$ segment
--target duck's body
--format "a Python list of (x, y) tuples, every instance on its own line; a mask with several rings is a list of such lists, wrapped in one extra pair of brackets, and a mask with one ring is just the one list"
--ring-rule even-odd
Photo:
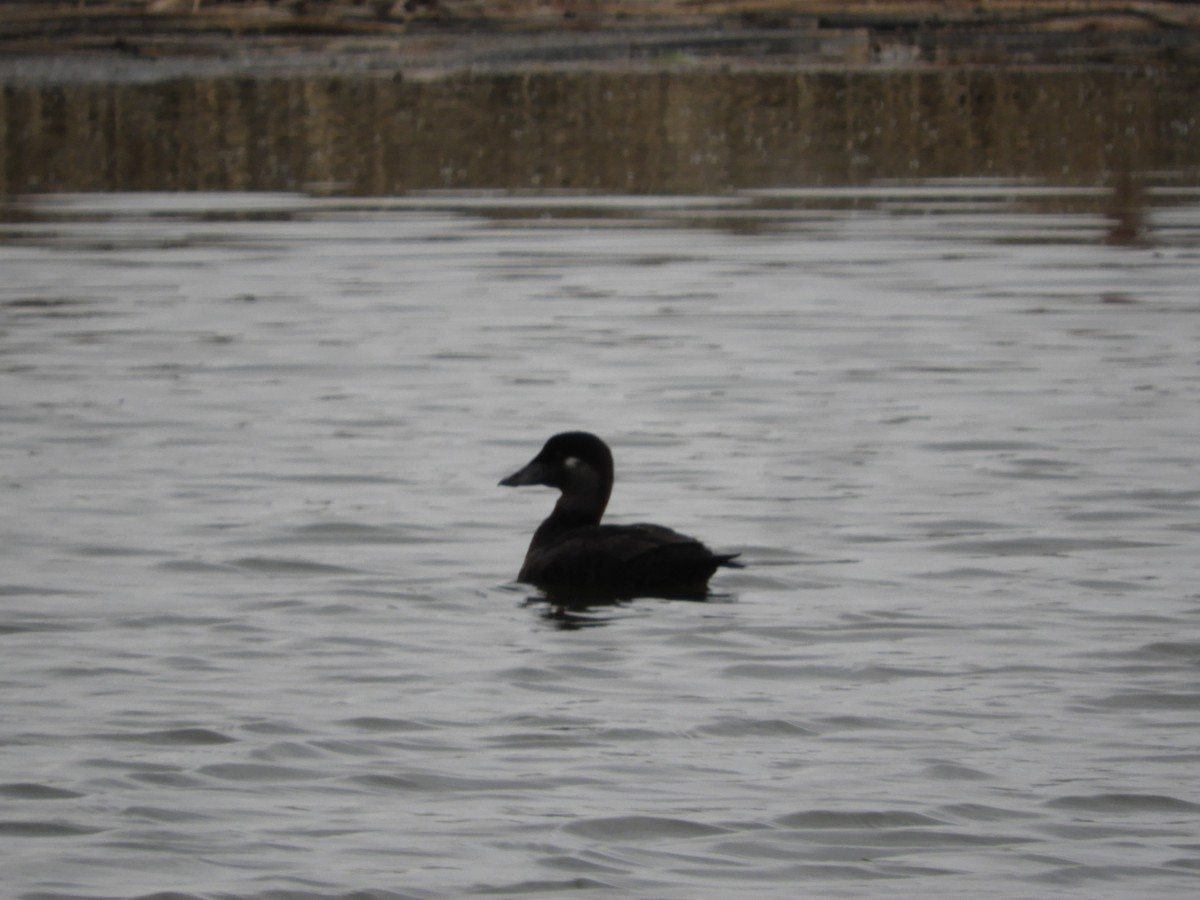
[(650, 524), (600, 525), (613, 486), (613, 465), (611, 451), (598, 437), (584, 432), (567, 432), (552, 437), (529, 465), (500, 482), (501, 486), (546, 485), (563, 491), (551, 515), (536, 529), (517, 580), (555, 591), (576, 591), (634, 597), (639, 594), (703, 596), (710, 576), (721, 566), (738, 567), (733, 554), (715, 554), (697, 540), (664, 527)]

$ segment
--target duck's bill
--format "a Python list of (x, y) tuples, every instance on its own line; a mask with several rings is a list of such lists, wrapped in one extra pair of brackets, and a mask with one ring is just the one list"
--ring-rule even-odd
[(534, 460), (520, 470), (500, 481), (499, 486), (511, 486), (544, 485), (549, 474), (546, 466), (538, 460)]

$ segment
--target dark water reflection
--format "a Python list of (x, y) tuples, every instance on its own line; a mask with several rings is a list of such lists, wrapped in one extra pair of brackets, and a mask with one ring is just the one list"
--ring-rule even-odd
[(828, 72), (687, 70), (456, 75), (428, 80), (357, 77), (187, 79), (148, 84), (83, 84), (9, 86), (0, 99), (0, 191), (230, 190), (243, 191), (324, 190), (357, 195), (392, 195), (415, 190), (450, 188), (709, 194), (729, 189), (806, 185), (854, 185), (887, 178), (1028, 177), (1064, 184), (1107, 184), (1110, 172), (1169, 172), (1191, 184), (1200, 170), (1200, 143), (1195, 139), (1200, 73), (1194, 66), (1168, 66), (1114, 70), (920, 69)]
[(537, 590), (526, 596), (523, 605), (536, 611), (542, 621), (561, 630), (573, 630), (601, 626), (633, 614), (633, 604), (640, 600), (722, 604), (736, 599), (732, 594), (707, 589), (702, 591), (653, 592), (619, 595), (611, 592), (577, 591), (570, 592)]

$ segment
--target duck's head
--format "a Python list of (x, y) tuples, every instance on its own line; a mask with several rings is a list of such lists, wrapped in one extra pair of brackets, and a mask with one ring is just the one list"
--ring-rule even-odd
[(559, 507), (576, 507), (593, 511), (598, 522), (607, 504), (614, 480), (614, 467), (611, 451), (601, 439), (587, 432), (564, 432), (550, 438), (536, 457), (520, 470), (499, 482), (501, 486), (543, 485), (559, 489), (563, 495), (559, 502)]

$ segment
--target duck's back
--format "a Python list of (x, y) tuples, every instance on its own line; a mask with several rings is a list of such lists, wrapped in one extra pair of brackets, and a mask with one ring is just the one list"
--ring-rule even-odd
[(708, 580), (719, 566), (738, 566), (732, 560), (736, 554), (726, 555), (715, 554), (699, 541), (665, 527), (647, 524), (631, 525), (595, 525), (572, 529), (539, 546), (531, 548), (520, 573), (519, 580), (547, 587), (634, 594), (642, 592), (703, 593)]

